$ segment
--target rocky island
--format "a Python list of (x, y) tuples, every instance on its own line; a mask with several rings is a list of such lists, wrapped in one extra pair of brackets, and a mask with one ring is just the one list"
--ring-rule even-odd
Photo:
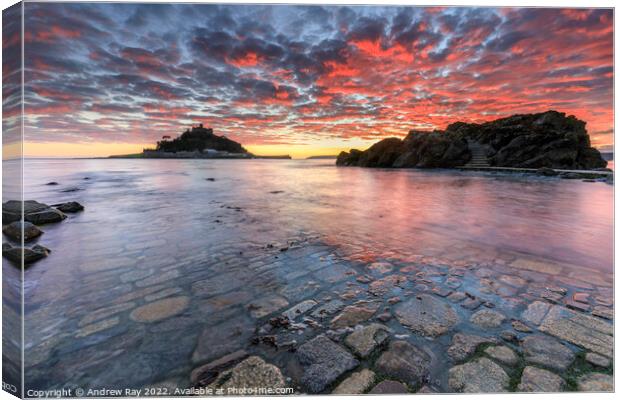
[(382, 140), (363, 151), (353, 149), (348, 152), (340, 152), (335, 165), (346, 166), (397, 168), (453, 168), (467, 165), (495, 167), (526, 168), (547, 168), (577, 170), (591, 170), (606, 167), (607, 163), (602, 157), (600, 152), (591, 146), (590, 139), (585, 127), (586, 122), (560, 112), (552, 111), (535, 114), (520, 114), (480, 124), (459, 122), (452, 123), (444, 130), (436, 130), (432, 132), (413, 130), (402, 140), (398, 138), (388, 138)]
[(110, 156), (110, 158), (186, 158), (193, 159), (197, 158), (216, 159), (253, 159), (257, 158), (274, 159), (290, 159), (290, 155), (272, 156), (257, 156), (249, 152), (239, 143), (224, 136), (215, 135), (212, 128), (205, 128), (202, 123), (187, 130), (178, 137), (173, 139), (167, 135), (162, 137), (162, 140), (158, 141), (154, 149), (144, 149), (142, 153), (129, 155)]
[(205, 128), (201, 123), (199, 126), (188, 129), (177, 138), (172, 139), (168, 136), (164, 136), (161, 141), (158, 141), (155, 149), (143, 149), (143, 155), (146, 158), (251, 158), (252, 156), (241, 144), (226, 137), (215, 135), (212, 128)]

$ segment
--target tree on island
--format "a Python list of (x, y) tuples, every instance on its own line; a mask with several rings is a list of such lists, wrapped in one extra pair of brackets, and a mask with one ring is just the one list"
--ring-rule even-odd
[(247, 153), (247, 150), (239, 143), (222, 136), (215, 135), (212, 128), (204, 128), (202, 123), (197, 127), (193, 127), (187, 130), (180, 136), (172, 140), (162, 140), (157, 142), (156, 150), (162, 152), (169, 152), (174, 153), (184, 151), (197, 151), (202, 152), (207, 149), (210, 149), (232, 153)]

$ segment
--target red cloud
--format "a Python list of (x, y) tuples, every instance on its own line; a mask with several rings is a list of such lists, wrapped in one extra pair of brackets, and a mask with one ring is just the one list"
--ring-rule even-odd
[(248, 52), (242, 56), (235, 58), (231, 58), (227, 59), (228, 63), (235, 66), (239, 68), (256, 66), (260, 62), (260, 57), (257, 53), (253, 52)]
[[(315, 138), (375, 140), (388, 135), (404, 135), (412, 128), (432, 130), (457, 120), (481, 122), (512, 114), (557, 109), (585, 120), (597, 144), (609, 144), (613, 127), (613, 13), (607, 9), (449, 9), (441, 7), (420, 9), (399, 19), (386, 12), (336, 13), (323, 26), (308, 20), (311, 35), (284, 28), (281, 19), (266, 15), (233, 33), (234, 28), (211, 29), (211, 24), (195, 33), (182, 24), (170, 31), (163, 25), (161, 34), (134, 42), (135, 47), (124, 47), (122, 30), (113, 32), (114, 40), (104, 40), (81, 25), (62, 25), (53, 20), (26, 32), (27, 43), (40, 42), (46, 46), (25, 46), (30, 55), (26, 73), (32, 92), (30, 110), (40, 116), (41, 125), (59, 126), (62, 113), (70, 115), (82, 109), (101, 113), (101, 129), (111, 136), (129, 124), (141, 132), (148, 124), (156, 134), (174, 132), (189, 119), (213, 124), (219, 132), (242, 136), (247, 143), (298, 142)], [(18, 35), (6, 38), (3, 47), (19, 45)], [(66, 47), (59, 39), (72, 39), (84, 46)], [(87, 131), (80, 119), (75, 121), (76, 135)], [(91, 87), (87, 94), (72, 93), (75, 87)]]

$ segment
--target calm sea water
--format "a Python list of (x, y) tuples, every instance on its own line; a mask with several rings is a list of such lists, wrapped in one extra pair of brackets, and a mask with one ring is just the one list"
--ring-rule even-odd
[[(50, 203), (73, 200), (83, 203), (88, 211), (52, 228), (60, 232), (45, 239), (67, 256), (84, 251), (83, 244), (99, 237), (131, 240), (132, 236), (165, 219), (170, 224), (165, 237), (170, 241), (200, 241), (202, 232), (217, 229), (218, 203), (242, 208), (247, 219), (235, 227), (240, 235), (245, 230), (263, 232), (265, 240), (281, 240), (298, 231), (311, 231), (331, 236), (336, 243), (341, 235), (359, 243), (378, 243), (388, 249), (405, 247), (410, 251), (424, 255), (426, 247), (438, 247), (459, 242), (483, 245), (501, 250), (513, 250), (607, 271), (612, 270), (613, 186), (607, 184), (509, 175), (494, 175), (443, 171), (385, 170), (335, 167), (332, 160), (211, 160), (29, 160), (26, 165), (25, 198)], [(67, 243), (62, 236), (80, 232), (73, 243)], [(119, 219), (126, 225), (120, 232), (114, 224)], [(59, 186), (45, 186), (50, 181), (57, 181)]]
[[(334, 160), (54, 160), (28, 160), (25, 165), (25, 198), (50, 204), (75, 200), (86, 206), (83, 212), (72, 214), (61, 223), (46, 225), (38, 243), (51, 249), (52, 254), (25, 270), (25, 356), (27, 386), (41, 389), (71, 387), (137, 387), (164, 382), (187, 388), (190, 369), (242, 347), (250, 346), (250, 336), (266, 317), (310, 297), (322, 301), (334, 296), (353, 301), (367, 296), (353, 274), (374, 274), (365, 268), (369, 262), (387, 260), (404, 274), (416, 274), (409, 266), (415, 259), (429, 265), (472, 264), (497, 269), (497, 275), (516, 273), (534, 283), (557, 280), (565, 284), (610, 286), (612, 269), (613, 185), (530, 176), (449, 171), (391, 170), (334, 167)], [(141, 320), (136, 310), (171, 295), (184, 306), (170, 315), (160, 308), (156, 324)], [(420, 341), (438, 356), (433, 368), (445, 388), (450, 361), (445, 354), (446, 341)], [(552, 275), (512, 270), (511, 263), (520, 259), (537, 260), (562, 266)], [(497, 308), (513, 318), (526, 306), (508, 295), (491, 297)], [(290, 352), (270, 353), (250, 347), (293, 375)], [(465, 278), (462, 289), (485, 296), (478, 281)], [(4, 262), (5, 290), (17, 276), (17, 269)], [(272, 308), (262, 316), (252, 312), (258, 303)], [(402, 295), (404, 290), (395, 287), (387, 296)], [(610, 297), (610, 290), (597, 289)], [(393, 325), (398, 333), (405, 328)]]

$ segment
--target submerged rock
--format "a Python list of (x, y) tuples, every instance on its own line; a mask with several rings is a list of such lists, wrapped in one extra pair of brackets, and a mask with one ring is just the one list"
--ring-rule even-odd
[(539, 335), (527, 336), (522, 342), (525, 358), (527, 362), (544, 366), (558, 370), (565, 370), (573, 361), (575, 357), (574, 353), (569, 348), (558, 341), (550, 337)]
[(385, 343), (390, 334), (390, 330), (386, 326), (375, 323), (367, 326), (356, 328), (353, 333), (346, 337), (345, 342), (354, 352), (357, 356), (364, 358), (368, 357), (375, 349)]
[(53, 208), (54, 207), (59, 210), (66, 213), (74, 213), (85, 210), (84, 209), (84, 208), (80, 203), (74, 201), (68, 202), (53, 205)]
[(485, 337), (461, 333), (457, 333), (453, 336), (451, 345), (447, 351), (448, 355), (457, 362), (463, 361), (473, 354), (480, 345), (488, 343), (497, 344), (498, 340), (491, 337)]
[(481, 358), (471, 362), (453, 367), (449, 371), (448, 383), (451, 390), (458, 392), (471, 393), (495, 393), (508, 391), (509, 377), (501, 367), (487, 358)]
[(316, 308), (311, 314), (314, 318), (324, 318), (335, 313), (339, 311), (344, 307), (344, 303), (338, 299), (334, 299)]
[(289, 305), (288, 301), (284, 298), (280, 296), (274, 295), (268, 295), (250, 303), (247, 307), (252, 317), (257, 318), (261, 318), (268, 315), (273, 313)]
[(475, 313), (471, 317), (469, 321), (482, 328), (497, 328), (502, 324), (505, 319), (504, 315), (496, 311), (490, 310), (481, 310)]
[(341, 346), (335, 343), (322, 334), (308, 342), (298, 348), (296, 354), (297, 359), (304, 368), (301, 383), (312, 393), (319, 393), (336, 380), (345, 372), (358, 366), (359, 362)]
[(186, 309), (189, 303), (189, 297), (185, 296), (168, 298), (148, 303), (135, 309), (130, 315), (131, 319), (138, 322), (146, 323), (159, 321), (180, 313)]
[(542, 321), (551, 307), (551, 304), (540, 301), (536, 301), (528, 305), (527, 309), (522, 313), (522, 319), (527, 322), (531, 323), (535, 325), (539, 325)]
[(396, 341), (391, 343), (387, 351), (384, 352), (375, 363), (375, 367), (377, 371), (386, 376), (406, 382), (409, 386), (414, 388), (420, 385), (427, 379), (430, 369), (431, 357), (423, 350), (405, 341)]
[(206, 324), (205, 328), (199, 337), (197, 345), (192, 356), (192, 362), (197, 363), (204, 362), (218, 358), (234, 352), (243, 348), (251, 338), (254, 331), (254, 321), (248, 317), (240, 314), (239, 316), (228, 319), (219, 324)]
[(343, 328), (356, 325), (369, 319), (376, 313), (380, 305), (377, 303), (373, 304), (347, 306), (342, 312), (332, 319), (331, 324), (331, 328), (336, 329)]
[(426, 294), (422, 294), (411, 299), (396, 306), (395, 311), (395, 315), (400, 322), (415, 332), (425, 336), (436, 337), (446, 333), (454, 325), (458, 322), (458, 317), (451, 305), (435, 297)]
[(290, 321), (294, 321), (298, 317), (304, 314), (309, 311), (313, 308), (319, 303), (313, 300), (306, 300), (283, 312), (282, 315), (288, 318)]
[(385, 167), (451, 168), (464, 165), (473, 157), (469, 148), (469, 143), (475, 143), (484, 150), (484, 155), (491, 166), (539, 169), (542, 175), (552, 175), (550, 169), (593, 169), (605, 167), (607, 163), (602, 157), (599, 151), (591, 147), (590, 139), (585, 128), (586, 123), (574, 117), (555, 111), (548, 111), (543, 113), (515, 115), (480, 124), (459, 122), (451, 124), (443, 131), (424, 132), (412, 130), (404, 140), (389, 138), (376, 143), (365, 151), (354, 150), (340, 153), (335, 164), (340, 166)]
[(23, 231), (23, 236), (24, 242), (30, 241), (40, 236), (43, 232), (37, 227), (33, 223), (27, 222), (15, 221), (4, 227), (2, 231), (5, 235), (12, 239), (16, 241), (21, 241)]

